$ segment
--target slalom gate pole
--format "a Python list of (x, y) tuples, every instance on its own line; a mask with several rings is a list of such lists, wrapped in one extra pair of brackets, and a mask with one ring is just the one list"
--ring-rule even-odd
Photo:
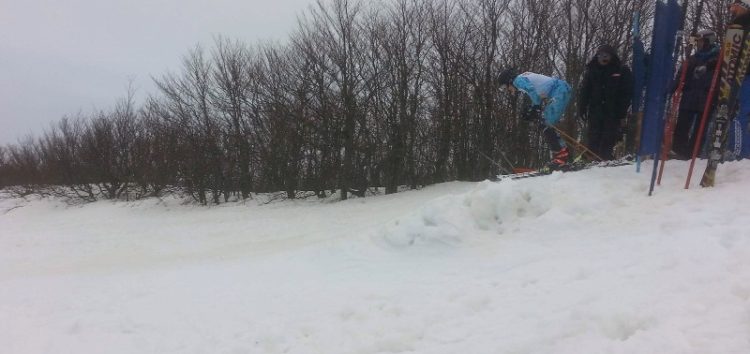
[[(665, 148), (663, 139), (657, 146), (656, 151), (654, 154), (654, 160), (648, 194), (651, 197), (655, 188), (659, 167), (659, 161), (663, 151)], [(671, 65), (669, 72), (671, 76), (682, 49), (682, 40), (678, 41), (676, 36), (675, 36), (673, 52), (671, 56), (668, 60)], [(687, 17), (687, 10), (688, 0), (683, 0), (681, 8), (681, 16), (678, 20), (675, 34), (679, 34), (679, 31), (684, 30), (685, 21)], [(665, 134), (666, 122), (663, 126), (657, 124), (657, 129), (661, 129), (656, 134), (657, 138)], [(677, 5), (676, 0), (670, 0), (666, 5), (668, 9), (673, 3), (679, 7), (681, 5)], [(666, 103), (662, 114), (666, 115), (669, 110)], [(665, 28), (669, 28), (669, 24), (671, 24), (669, 17), (664, 17), (668, 24)], [(663, 118), (665, 121), (668, 120), (668, 116)]]

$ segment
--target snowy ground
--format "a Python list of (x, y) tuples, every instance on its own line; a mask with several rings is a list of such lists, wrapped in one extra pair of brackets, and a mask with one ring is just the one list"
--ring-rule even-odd
[(750, 161), (722, 164), (715, 189), (682, 189), (687, 163), (671, 162), (655, 195), (647, 198), (648, 173), (636, 174), (632, 166), (594, 170), (500, 183), (451, 183), (399, 194), (337, 203), (283, 202), (261, 206), (250, 203), (207, 208), (152, 201), (136, 203), (99, 203), (70, 207), (54, 201), (0, 200), (0, 353), (546, 353), (750, 353)]

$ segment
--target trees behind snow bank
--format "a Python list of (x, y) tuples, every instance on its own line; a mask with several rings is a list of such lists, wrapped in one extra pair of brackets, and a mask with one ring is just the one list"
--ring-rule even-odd
[[(547, 152), (537, 129), (517, 119), (518, 101), (500, 92), (494, 79), (505, 66), (559, 76), (576, 86), (593, 49), (603, 42), (615, 45), (626, 58), (630, 50), (631, 13), (639, 9), (648, 24), (651, 0), (394, 0), (375, 3), (337, 0), (311, 7), (285, 43), (253, 45), (218, 37), (208, 49), (198, 46), (185, 55), (180, 69), (154, 78), (159, 91), (137, 105), (131, 91), (109, 110), (64, 118), (40, 135), (0, 148), (0, 186), (12, 186), (20, 194), (41, 193), (71, 197), (79, 200), (132, 199), (182, 192), (203, 204), (250, 198), (253, 193), (282, 191), (291, 199), (300, 191), (312, 191), (322, 197), (338, 191), (342, 200), (373, 187), (383, 187), (387, 193), (396, 192), (399, 185), (418, 186), (452, 180), (478, 181), (500, 172), (498, 164), (504, 153), (516, 166), (534, 166), (546, 160)], [(573, 135), (582, 129), (571, 106), (562, 126)]]

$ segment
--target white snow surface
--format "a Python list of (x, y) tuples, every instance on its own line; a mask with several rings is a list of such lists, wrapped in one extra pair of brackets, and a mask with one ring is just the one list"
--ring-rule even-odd
[[(404, 193), (338, 202), (288, 201), (260, 205), (255, 201), (210, 207), (185, 205), (176, 201), (106, 202), (69, 206), (54, 200), (0, 200), (0, 353), (551, 353), (750, 353), (750, 161), (721, 164), (715, 188), (682, 189), (688, 163), (669, 161), (662, 184), (651, 197), (647, 196), (650, 164), (639, 175), (632, 166), (596, 169), (514, 181), (442, 184)], [(704, 167), (699, 164), (695, 183)]]

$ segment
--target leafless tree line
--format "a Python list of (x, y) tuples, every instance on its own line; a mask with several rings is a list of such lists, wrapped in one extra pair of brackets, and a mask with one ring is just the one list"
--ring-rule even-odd
[[(283, 191), (291, 199), (301, 191), (311, 191), (322, 197), (338, 191), (342, 200), (373, 187), (384, 187), (387, 193), (396, 192), (399, 185), (418, 186), (451, 180), (480, 180), (497, 173), (502, 153), (516, 165), (534, 166), (547, 159), (545, 147), (536, 128), (518, 120), (519, 101), (500, 92), (495, 79), (501, 69), (511, 67), (562, 77), (576, 87), (594, 48), (603, 43), (613, 44), (628, 59), (633, 11), (640, 11), (646, 34), (653, 3), (647, 0), (390, 0), (376, 3), (336, 0), (310, 8), (285, 44), (249, 44), (218, 37), (209, 50), (198, 46), (186, 55), (179, 70), (154, 79), (160, 91), (137, 107), (131, 92), (110, 110), (61, 120), (40, 136), (0, 148), (0, 186), (13, 186), (18, 193), (46, 193), (84, 200), (138, 198), (181, 192), (204, 204), (251, 198), (253, 193)], [(562, 127), (574, 136), (584, 127), (576, 120), (572, 104)]]

